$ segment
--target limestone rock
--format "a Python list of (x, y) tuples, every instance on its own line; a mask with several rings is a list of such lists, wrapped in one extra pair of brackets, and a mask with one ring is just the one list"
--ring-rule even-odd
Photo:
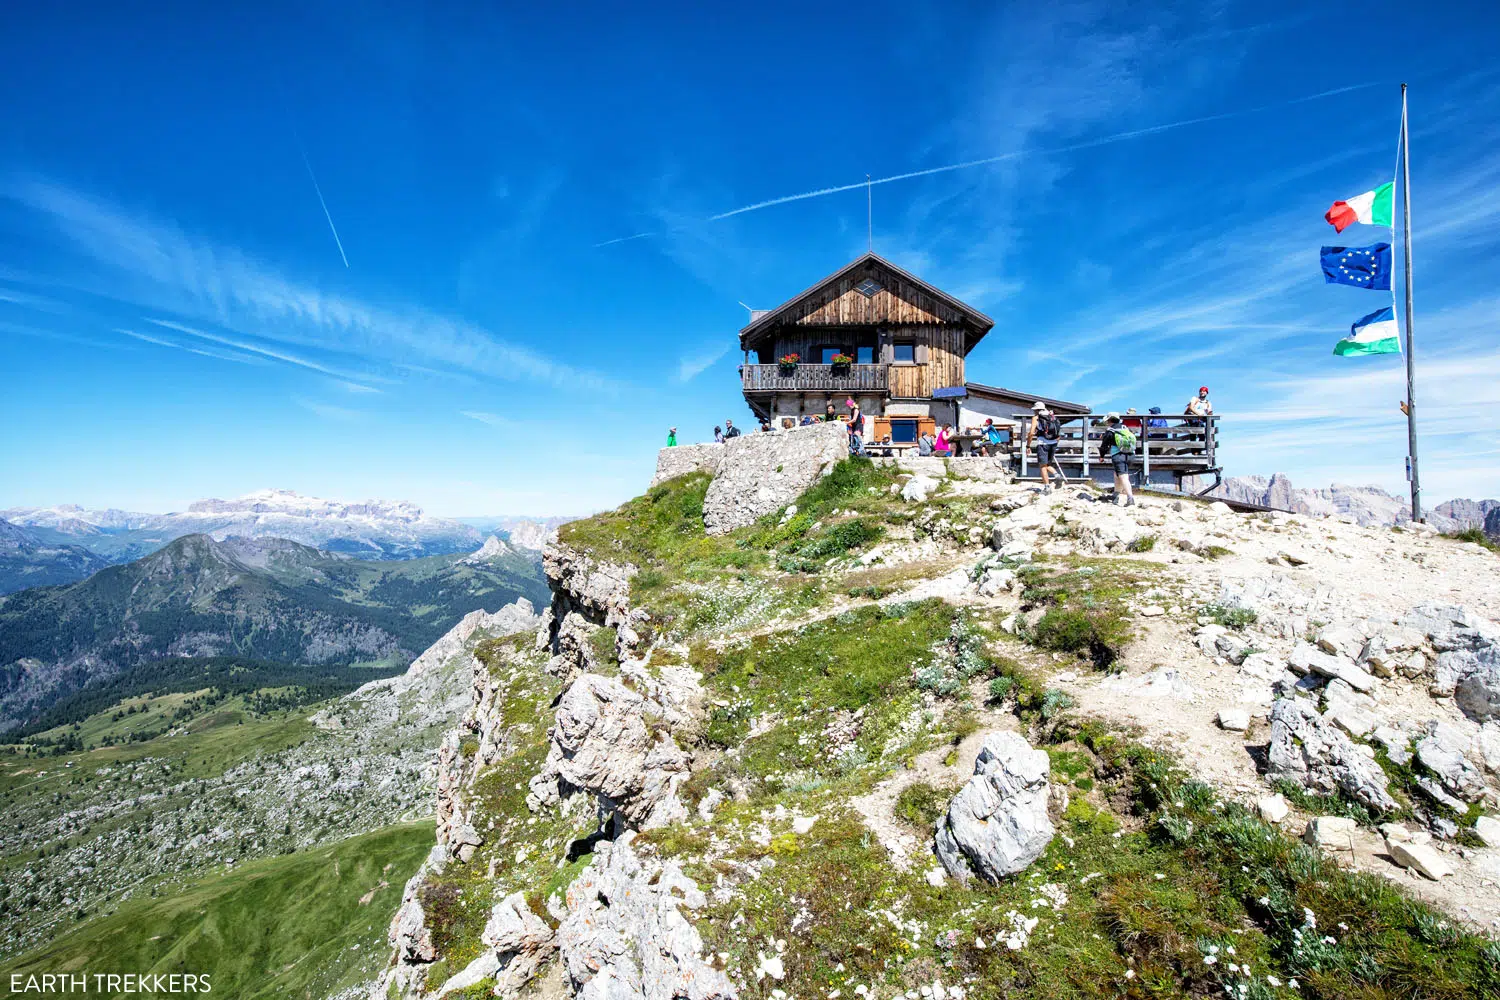
[(631, 847), (635, 834), (627, 832), (615, 841), (597, 844), (593, 861), (569, 887), (566, 894), (567, 914), (556, 932), (564, 969), (581, 1000), (731, 1000), (738, 995), (726, 976), (703, 959), (701, 937), (682, 911), (703, 908), (707, 899), (675, 862), (644, 864)]
[(1453, 874), (1452, 868), (1431, 844), (1405, 843), (1386, 841), (1386, 848), (1391, 857), (1401, 867), (1414, 870), (1434, 881)]
[(437, 999), (450, 993), (466, 990), (487, 978), (494, 976), (501, 966), (500, 958), (492, 951), (486, 951), (470, 962), (466, 967), (443, 982), (433, 995)]
[(1485, 768), (1492, 773), (1500, 773), (1500, 722), (1490, 721), (1481, 726), (1480, 730), (1475, 739), (1475, 749), (1483, 761)]
[(1225, 708), (1218, 711), (1217, 720), (1220, 727), (1225, 730), (1243, 732), (1248, 729), (1250, 720), (1248, 711), (1240, 708)]
[(1487, 847), (1494, 848), (1500, 848), (1500, 820), (1488, 815), (1482, 815), (1475, 821), (1474, 832)]
[(1316, 637), (1317, 646), (1326, 652), (1354, 659), (1360, 655), (1365, 643), (1365, 636), (1358, 630), (1348, 626), (1335, 624), (1326, 626), (1319, 630)]
[(995, 732), (986, 737), (976, 761), (974, 775), (952, 800), (944, 818), (939, 821), (935, 839), (937, 856), (950, 875), (966, 883), (975, 873), (991, 883), (1028, 867), (1044, 852), (1055, 832), (1048, 815), (1049, 783), (1049, 759), (1044, 751), (1033, 749), (1023, 737), (1013, 732)]
[(1305, 642), (1299, 642), (1293, 649), (1287, 660), (1290, 669), (1300, 674), (1315, 673), (1325, 677), (1342, 679), (1358, 691), (1367, 692), (1375, 686), (1375, 678), (1346, 657), (1328, 653)]
[(427, 963), (434, 962), (437, 956), (430, 928), (426, 927), (424, 910), (417, 895), (423, 877), (419, 873), (408, 882), (403, 895), (403, 901), (393, 918), (389, 929), (388, 938), (400, 961)]
[(1277, 700), (1272, 707), (1268, 773), (1271, 778), (1289, 778), (1315, 791), (1327, 794), (1341, 792), (1379, 813), (1394, 811), (1399, 806), (1386, 790), (1387, 778), (1378, 763), (1361, 753), (1350, 739), (1300, 699), (1285, 697)]
[(547, 762), (564, 782), (598, 796), (602, 806), (617, 813), (629, 826), (639, 828), (660, 825), (686, 817), (686, 810), (675, 791), (688, 777), (690, 756), (674, 742), (664, 726), (652, 722), (665, 714), (660, 704), (627, 687), (618, 679), (583, 673), (559, 700), (556, 721), (549, 732), (553, 745)]
[(931, 492), (937, 488), (939, 484), (938, 480), (924, 475), (913, 475), (901, 489), (901, 495), (904, 500), (917, 503), (925, 502)]
[(1285, 819), (1289, 812), (1289, 806), (1284, 796), (1277, 794), (1260, 798), (1257, 802), (1257, 809), (1262, 819), (1271, 824), (1279, 824)]
[(1485, 787), (1482, 775), (1466, 756), (1470, 741), (1466, 734), (1454, 724), (1435, 721), (1428, 725), (1426, 734), (1416, 741), (1416, 756), (1420, 763), (1435, 774), (1448, 790), (1466, 802), (1475, 801), (1484, 793)]
[(1404, 765), (1412, 759), (1410, 736), (1393, 726), (1378, 726), (1371, 734), (1371, 738), (1384, 747), (1390, 760), (1397, 765)]
[(1321, 816), (1310, 819), (1303, 833), (1304, 842), (1326, 852), (1352, 852), (1352, 844), (1357, 825), (1353, 819), (1335, 816)]
[(496, 995), (515, 995), (535, 974), (542, 964), (548, 960), (557, 948), (554, 932), (529, 906), (523, 894), (517, 891), (494, 906), (480, 938), (496, 957), (495, 967), (489, 974), (496, 978)]

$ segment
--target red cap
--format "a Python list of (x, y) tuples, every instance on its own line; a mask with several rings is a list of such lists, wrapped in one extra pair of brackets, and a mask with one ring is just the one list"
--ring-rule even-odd
[(1201, 393), (1208, 392), (1210, 387), (1206, 386), (1200, 386), (1198, 391)]

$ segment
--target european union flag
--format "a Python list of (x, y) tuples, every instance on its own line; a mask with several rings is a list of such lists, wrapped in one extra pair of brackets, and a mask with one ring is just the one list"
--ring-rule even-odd
[(1381, 242), (1365, 247), (1321, 247), (1321, 259), (1322, 269), (1327, 283), (1344, 284), (1367, 289), (1391, 290), (1392, 249), (1390, 244)]

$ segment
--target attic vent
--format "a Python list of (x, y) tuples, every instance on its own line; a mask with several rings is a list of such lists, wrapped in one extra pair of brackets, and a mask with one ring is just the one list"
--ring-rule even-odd
[(872, 278), (868, 278), (859, 283), (855, 288), (856, 291), (868, 298), (872, 298), (875, 294), (882, 290), (883, 286), (877, 281)]

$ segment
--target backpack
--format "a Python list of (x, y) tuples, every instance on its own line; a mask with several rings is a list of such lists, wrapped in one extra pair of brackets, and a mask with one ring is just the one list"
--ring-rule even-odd
[(1054, 414), (1047, 414), (1039, 417), (1037, 430), (1040, 438), (1048, 440), (1058, 440), (1061, 432), (1060, 422)]
[(1128, 427), (1122, 425), (1113, 431), (1115, 448), (1122, 454), (1133, 455), (1137, 448), (1137, 437)]

